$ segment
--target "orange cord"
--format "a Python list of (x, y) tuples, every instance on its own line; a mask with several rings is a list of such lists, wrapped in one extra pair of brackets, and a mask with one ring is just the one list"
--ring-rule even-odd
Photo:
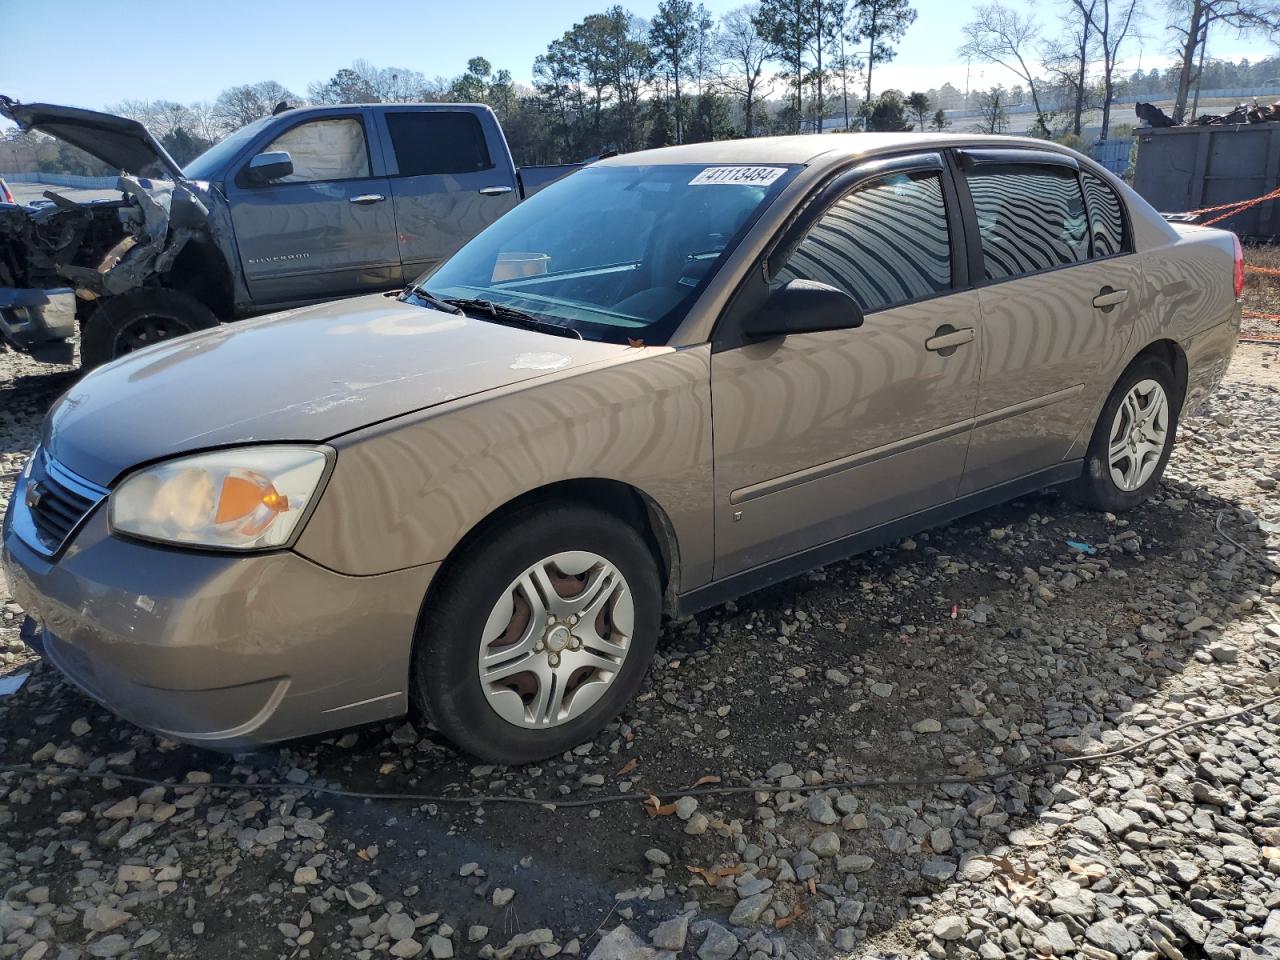
[(1280, 199), (1280, 186), (1270, 192), (1255, 198), (1230, 202), (1189, 211), (1185, 211), (1185, 215), (1197, 216), (1229, 209), (1233, 212), (1225, 216), (1230, 216), (1240, 211), (1236, 208), (1246, 209), (1250, 206), (1273, 199)]

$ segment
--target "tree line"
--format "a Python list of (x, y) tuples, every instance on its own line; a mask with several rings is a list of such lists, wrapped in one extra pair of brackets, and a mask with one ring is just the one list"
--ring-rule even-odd
[[(1091, 112), (1100, 111), (1102, 138), (1112, 131), (1112, 103), (1126, 93), (1175, 93), (1174, 117), (1185, 117), (1200, 87), (1256, 84), (1280, 75), (1280, 62), (1226, 64), (1206, 59), (1209, 34), (1272, 32), (1280, 21), (1280, 7), (1255, 0), (1164, 0), (1174, 62), (1169, 68), (1123, 75), (1120, 67), (1139, 38), (1140, 0), (1055, 0), (1056, 6), (1015, 8), (997, 0), (977, 6), (956, 50), (960, 60), (1002, 68), (1010, 81), (979, 91), (960, 91), (950, 83), (931, 91), (874, 90), (876, 70), (894, 58), (897, 46), (918, 17), (909, 0), (758, 0), (714, 17), (696, 0), (662, 0), (649, 20), (617, 4), (575, 23), (534, 59), (529, 86), (477, 55), (460, 76), (429, 78), (419, 71), (358, 60), (298, 93), (270, 80), (227, 88), (210, 102), (124, 101), (107, 109), (141, 120), (181, 164), (236, 128), (271, 113), (277, 104), (444, 101), (488, 103), (502, 122), (516, 160), (523, 164), (567, 162), (602, 153), (726, 138), (832, 130), (944, 130), (951, 124), (944, 110), (967, 109), (966, 128), (998, 133), (1008, 129), (1008, 109), (1030, 103), (1034, 114), (1032, 134), (1078, 141)], [(96, 172), (77, 151), (30, 144), (41, 168)], [(5, 167), (19, 137), (0, 142), (0, 169)]]

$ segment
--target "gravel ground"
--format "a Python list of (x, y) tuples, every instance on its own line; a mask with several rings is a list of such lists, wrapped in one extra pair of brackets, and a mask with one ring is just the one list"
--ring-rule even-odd
[[(0, 772), (0, 957), (530, 957), (660, 958), (883, 957), (1280, 958), (1280, 704), (1178, 731), (1280, 692), (1280, 349), (1242, 345), (1222, 390), (1183, 429), (1165, 484), (1153, 502), (1123, 518), (1084, 512), (1052, 493), (1029, 497), (669, 625), (645, 689), (620, 722), (564, 757), (524, 770), (473, 765), (422, 729), (392, 723), (231, 759), (166, 742), (111, 717), (34, 659), (16, 640), (21, 614), (0, 585), (0, 674), (30, 674), (19, 692), (0, 698), (0, 764), (79, 769), (97, 778)], [(0, 499), (7, 497), (45, 409), (73, 375), (0, 354)], [(363, 799), (313, 793), (308, 786), (436, 795), (436, 800)], [(972, 781), (854, 788), (841, 780), (968, 778)], [(1170, 735), (1122, 757), (1084, 759), (1164, 732)], [(988, 777), (1051, 757), (1076, 761)]]

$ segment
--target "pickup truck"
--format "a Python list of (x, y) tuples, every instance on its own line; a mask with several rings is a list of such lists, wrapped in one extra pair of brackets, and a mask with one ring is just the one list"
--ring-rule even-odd
[(13, 101), (0, 95), (0, 113), (25, 130), (39, 131), (70, 143), (120, 171), (121, 198), (77, 203), (50, 191), (38, 205), (0, 205), (0, 335), (10, 346), (47, 361), (70, 363), (77, 323), (81, 326), (81, 360), (87, 369), (157, 341), (243, 317), (346, 296), (403, 287), (440, 262), (523, 199), (580, 165), (516, 169), (499, 122), (488, 106), (468, 104), (384, 104), (291, 108), (281, 103), (272, 115), (243, 126), (181, 169), (141, 122), (73, 107)]

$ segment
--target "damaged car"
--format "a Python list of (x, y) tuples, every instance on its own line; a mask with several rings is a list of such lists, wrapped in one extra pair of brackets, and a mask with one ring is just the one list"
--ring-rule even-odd
[(866, 133), (767, 138), (676, 146), (601, 161), (531, 198), (397, 298), (373, 295), (224, 326), (139, 352), (84, 377), (53, 408), (9, 502), (0, 561), (25, 621), (21, 636), (90, 696), (164, 737), (232, 751), (416, 712), (457, 745), (488, 762), (521, 763), (558, 755), (597, 735), (640, 689), (666, 613), (682, 616), (1049, 485), (1065, 485), (1079, 501), (1116, 514), (1157, 493), (1183, 410), (1196, 408), (1226, 371), (1240, 329), (1243, 256), (1230, 232), (1166, 223), (1142, 198), (1094, 162), (1054, 143), (999, 136)]
[(57, 137), (120, 171), (120, 198), (78, 203), (50, 190), (38, 204), (0, 204), (0, 340), (43, 361), (70, 363), (79, 326), (82, 365), (91, 368), (153, 343), (252, 315), (349, 296), (403, 287), (434, 267), (523, 199), (581, 165), (516, 169), (498, 119), (487, 106), (460, 104), (388, 104), (293, 108), (281, 103), (272, 115), (244, 126), (182, 168), (139, 121), (74, 107), (18, 102), (0, 95), (0, 114), (25, 129)]

